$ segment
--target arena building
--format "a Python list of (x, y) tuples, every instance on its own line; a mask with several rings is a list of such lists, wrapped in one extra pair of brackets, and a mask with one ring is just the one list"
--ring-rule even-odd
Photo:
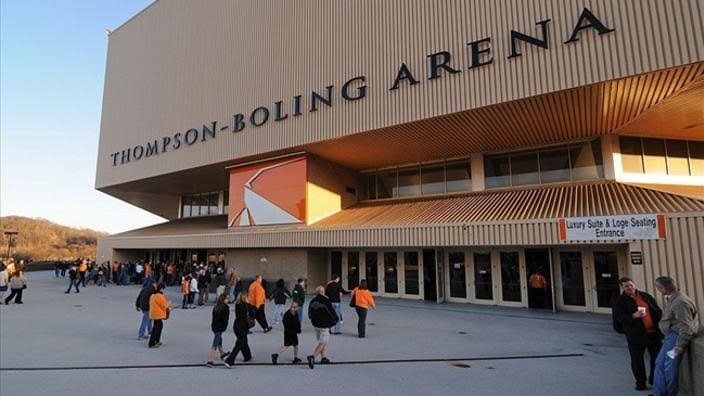
[(379, 296), (591, 312), (609, 312), (621, 276), (630, 276), (651, 293), (655, 276), (670, 275), (704, 307), (704, 7), (701, 1), (519, 0), (435, 1), (216, 0), (205, 2), (159, 0), (110, 33), (96, 180), (96, 189), (167, 219), (166, 223), (100, 238), (97, 261), (143, 259), (182, 262), (224, 262), (245, 277), (261, 274), (268, 279), (305, 277), (312, 287), (339, 273), (349, 289), (365, 278)]

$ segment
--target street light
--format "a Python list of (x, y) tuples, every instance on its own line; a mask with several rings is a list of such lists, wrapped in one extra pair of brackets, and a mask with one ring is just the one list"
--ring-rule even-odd
[(11, 258), (11, 249), (12, 237), (18, 234), (18, 232), (13, 230), (7, 230), (9, 231), (4, 231), (4, 235), (8, 237), (8, 259)]

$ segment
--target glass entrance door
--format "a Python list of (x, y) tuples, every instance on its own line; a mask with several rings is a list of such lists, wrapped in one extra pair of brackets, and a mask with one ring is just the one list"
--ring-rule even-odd
[(359, 284), (359, 252), (353, 251), (355, 252), (348, 252), (347, 257), (348, 258), (347, 263), (347, 285), (349, 290), (356, 288)]
[(368, 288), (370, 292), (378, 292), (379, 288), (378, 281), (378, 252), (365, 252), (365, 265), (366, 277)]
[(342, 269), (342, 252), (336, 251), (332, 251), (330, 254), (330, 271), (331, 269), (330, 277), (331, 279), (337, 276), (343, 278)]
[(403, 253), (404, 263), (404, 292), (406, 295), (419, 296), (419, 256), (417, 251), (408, 251)]
[(619, 286), (618, 281), (619, 277), (617, 253), (614, 251), (596, 251), (593, 253), (594, 259), (594, 268), (595, 284), (594, 291), (596, 295), (596, 305), (595, 309), (602, 308), (611, 308), (613, 303), (619, 294)]
[(398, 294), (398, 280), (397, 257), (397, 252), (384, 252), (384, 294)]
[(526, 271), (528, 282), (528, 306), (531, 308), (552, 309), (552, 283), (550, 267), (550, 253), (549, 249), (525, 249)]
[(437, 301), (436, 278), (435, 250), (431, 249), (424, 249), (422, 253), (423, 261), (424, 299), (430, 301)]
[(519, 260), (518, 252), (500, 252), (501, 284), (501, 298), (503, 302), (521, 302), (521, 282)]
[(559, 257), (559, 265), (561, 284), (561, 292), (562, 304), (566, 306), (582, 307), (586, 307), (585, 285), (583, 271), (582, 252), (560, 252)]
[(493, 285), (491, 261), (491, 253), (474, 253), (473, 257), (474, 265), (474, 277), (475, 299), (478, 300), (492, 301), (494, 299), (493, 292)]
[(461, 251), (454, 252), (448, 252), (449, 285), (449, 297), (453, 298), (466, 299), (467, 295), (465, 261), (465, 254)]

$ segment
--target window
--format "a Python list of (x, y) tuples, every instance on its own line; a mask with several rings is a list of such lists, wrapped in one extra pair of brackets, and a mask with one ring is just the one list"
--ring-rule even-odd
[(182, 199), (182, 206), (181, 217), (190, 217), (191, 215), (191, 197), (189, 196), (183, 196)]
[(417, 196), (421, 194), (420, 179), (420, 168), (417, 167), (413, 168), (399, 169), (398, 174), (398, 196), (402, 197), (413, 196)]
[(375, 199), (377, 198), (376, 193), (376, 175), (374, 174), (368, 174), (366, 177), (366, 184), (367, 196), (366, 194), (367, 199)]
[(505, 187), (510, 186), (510, 165), (509, 154), (501, 155), (486, 156), (484, 161), (485, 169), (485, 184), (486, 188)]
[(691, 171), (693, 176), (704, 176), (704, 141), (699, 142), (689, 141), (688, 144), (690, 161), (691, 165)]
[(688, 151), (687, 142), (682, 140), (667, 140), (666, 143), (667, 168), (668, 174), (690, 176), (690, 168)]
[(219, 202), (219, 192), (215, 192), (211, 193), (186, 196), (182, 196), (182, 205), (181, 218), (190, 217), (212, 215), (218, 214)]
[(446, 180), (446, 191), (449, 192), (471, 191), (471, 170), (470, 172), (471, 163), (469, 160), (465, 160), (465, 161), (453, 163), (448, 163), (445, 168)]
[(510, 160), (511, 180), (511, 184), (514, 186), (523, 185), (540, 184), (539, 174), (538, 157), (538, 152), (529, 152), (527, 153), (521, 153), (511, 154)]
[(590, 179), (603, 178), (603, 163), (599, 139), (591, 141), (569, 146), (572, 175), (572, 180), (585, 180)]
[(642, 156), (642, 147), (640, 138), (620, 136), (619, 140), (621, 156), (623, 171), (630, 173), (644, 173), (644, 168)]
[(225, 190), (224, 192), (223, 203), (223, 207), (222, 214), (228, 214), (229, 208), (229, 190)]
[(704, 142), (632, 137), (621, 136), (619, 140), (623, 171), (630, 173), (638, 173), (686, 176), (704, 176)]
[(540, 175), (540, 179), (542, 183), (547, 183), (569, 181), (570, 179), (570, 162), (568, 148), (563, 148), (548, 150), (543, 150), (539, 152)]
[(537, 150), (498, 154), (485, 156), (485, 184), (487, 188), (542, 184), (567, 181), (603, 178), (603, 163), (599, 138), (591, 141)]
[(445, 172), (443, 164), (439, 165), (425, 166), (421, 168), (421, 194), (423, 195), (445, 193)]
[(393, 170), (378, 174), (376, 180), (377, 178), (377, 199), (397, 197), (397, 177), (396, 170)]
[(665, 147), (665, 141), (661, 139), (655, 139), (646, 138), (642, 139), (645, 168), (646, 173), (651, 174), (667, 174), (666, 156)]

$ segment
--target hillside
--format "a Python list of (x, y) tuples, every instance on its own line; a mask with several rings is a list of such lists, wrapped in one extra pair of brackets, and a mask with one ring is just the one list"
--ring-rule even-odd
[(77, 257), (95, 257), (97, 244), (97, 238), (107, 235), (107, 233), (86, 229), (80, 229), (60, 225), (44, 219), (15, 216), (0, 217), (0, 256), (7, 256), (8, 238), (4, 235), (4, 231), (9, 230), (18, 231), (18, 235), (12, 237), (12, 255), (18, 259), (26, 259), (30, 258), (36, 261), (60, 259), (73, 259)]

